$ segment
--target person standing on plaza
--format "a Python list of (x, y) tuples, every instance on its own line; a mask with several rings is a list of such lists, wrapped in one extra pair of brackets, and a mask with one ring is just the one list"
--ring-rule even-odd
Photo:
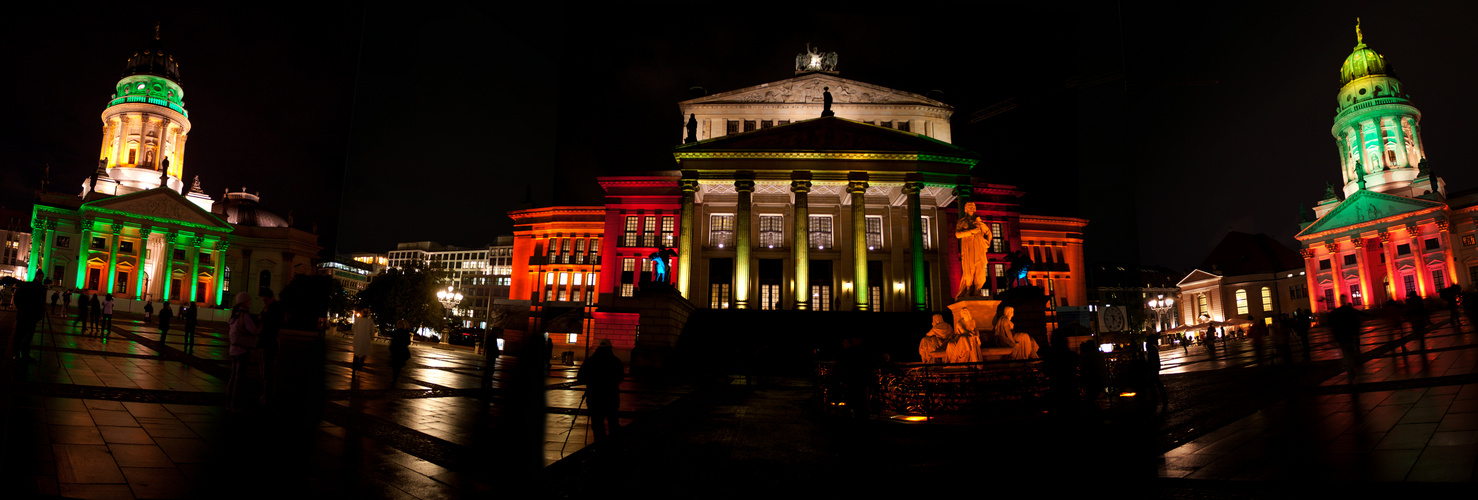
[[(237, 294), (228, 325), (229, 352), (231, 360), (231, 368), (227, 394), (227, 407), (235, 413), (243, 410), (239, 401), (239, 393), (245, 377), (251, 350), (257, 346), (260, 325), (250, 315), (251, 297), (246, 291)], [(161, 321), (165, 321), (165, 313), (169, 311), (167, 306), (161, 313)]]
[(198, 305), (192, 302), (186, 302), (181, 304), (180, 315), (183, 321), (183, 330), (185, 335), (184, 342), (186, 349), (192, 345), (194, 335), (198, 320)]
[(353, 330), (354, 334), (352, 342), (353, 352), (353, 358), (351, 367), (352, 371), (351, 377), (357, 376), (357, 371), (363, 366), (371, 348), (375, 332), (374, 322), (369, 307), (362, 307), (356, 317)]
[(1361, 325), (1361, 318), (1364, 314), (1354, 308), (1347, 298), (1342, 305), (1329, 313), (1332, 334), (1340, 349), (1344, 363), (1349, 374), (1349, 380), (1355, 384), (1358, 373), (1359, 339), (1359, 332)]
[(115, 302), (112, 294), (107, 294), (105, 300), (101, 303), (102, 317), (102, 328), (104, 332), (111, 332), (111, 324)]
[(76, 317), (72, 325), (81, 327), (79, 331), (84, 332), (88, 332), (88, 324), (89, 316), (87, 308), (88, 306), (88, 302), (85, 294), (79, 294), (77, 297), (77, 306)]
[(411, 328), (409, 322), (404, 319), (399, 319), (390, 333), (390, 363), (392, 370), (392, 388), (398, 383), (398, 378), (403, 368), (407, 363), (411, 355), (409, 349), (411, 334)]
[[(1410, 325), (1411, 332), (1416, 338), (1421, 349), (1425, 351), (1425, 338), (1429, 324), (1428, 315), (1423, 303), (1423, 299), (1414, 292), (1409, 292), (1406, 301), (1406, 309), (1407, 319)], [(1405, 343), (1401, 342), (1401, 348), (1405, 351)]]
[(101, 301), (98, 294), (94, 293), (90, 294), (89, 303), (89, 315), (91, 324), (94, 332), (101, 332), (101, 318), (102, 314)]
[(1247, 317), (1248, 321), (1254, 322), (1248, 327), (1248, 334), (1251, 338), (1253, 346), (1255, 360), (1258, 365), (1263, 364), (1266, 347), (1266, 342), (1268, 335), (1268, 329), (1265, 323), (1256, 319), (1253, 315), (1249, 314)]
[(286, 314), (282, 304), (275, 300), (275, 294), (269, 289), (263, 288), (258, 295), (265, 304), (260, 314), (260, 333), (258, 341), (258, 346), (262, 352), (260, 373), (262, 378), (263, 391), (260, 401), (263, 406), (275, 402), (275, 360), (280, 348), (279, 333), (285, 321)]
[(1210, 325), (1205, 333), (1205, 337), (1202, 343), (1205, 345), (1208, 356), (1215, 357), (1216, 353), (1215, 340), (1215, 327)]
[(170, 327), (171, 321), (174, 315), (168, 300), (164, 300), (161, 304), (161, 308), (159, 316), (159, 324), (160, 336), (159, 340), (161, 344), (164, 342)]
[[(43, 272), (39, 271), (31, 282), (18, 282), (14, 284), (15, 291), (14, 302), (17, 309), (12, 351), (19, 362), (31, 362), (30, 349), (36, 328), (48, 313), (46, 309), (47, 291), (52, 282), (45, 279)], [(12, 276), (4, 279), (14, 279)]]
[(598, 442), (605, 437), (608, 432), (613, 433), (619, 428), (619, 420), (617, 414), (619, 407), (619, 386), (624, 377), (624, 365), (614, 354), (610, 339), (602, 339), (597, 349), (581, 366), (577, 373), (577, 383), (587, 385), (586, 398), (590, 411), (589, 420), (595, 432), (595, 438)]
[[(71, 312), (70, 308), (72, 296), (71, 290), (64, 288), (61, 292), (61, 302), (63, 314), (70, 314)], [(54, 293), (53, 298), (53, 304), (56, 305), (57, 297)], [(53, 310), (53, 314), (55, 314), (55, 310)]]
[(1298, 335), (1302, 350), (1306, 361), (1311, 361), (1312, 359), (1310, 336), (1311, 324), (1310, 312), (1304, 310), (1300, 307), (1295, 312), (1295, 316), (1292, 323), (1295, 333)]
[(151, 320), (154, 309), (151, 301), (145, 301), (144, 312), (145, 316), (144, 320), (147, 321)]

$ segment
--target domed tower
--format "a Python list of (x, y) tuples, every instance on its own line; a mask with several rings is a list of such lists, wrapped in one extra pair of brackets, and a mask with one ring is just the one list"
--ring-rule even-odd
[(1336, 139), (1341, 161), (1344, 194), (1348, 196), (1361, 189), (1407, 195), (1413, 180), (1417, 179), (1420, 163), (1425, 157), (1420, 135), (1420, 111), (1409, 102), (1409, 96), (1392, 67), (1382, 55), (1364, 43), (1357, 18), (1356, 32), (1357, 44), (1341, 66), (1337, 114), (1331, 131)]
[(120, 194), (159, 187), (162, 183), (179, 193), (185, 184), (181, 181), (184, 147), (191, 127), (183, 101), (183, 92), (178, 66), (172, 57), (162, 51), (157, 26), (155, 35), (147, 47), (130, 57), (106, 109), (102, 112), (103, 138), (99, 156), (100, 166), (117, 186), (111, 194)]

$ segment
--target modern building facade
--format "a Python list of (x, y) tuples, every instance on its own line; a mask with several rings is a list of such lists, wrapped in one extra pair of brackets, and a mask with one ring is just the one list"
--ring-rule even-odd
[(512, 254), (512, 237), (499, 237), (498, 242), (493, 245), (478, 248), (449, 246), (429, 241), (400, 243), (395, 250), (388, 251), (384, 260), (387, 267), (401, 269), (415, 269), (444, 272), (448, 275), (447, 286), (451, 286), (454, 292), (462, 293), (466, 299), (461, 305), (453, 308), (452, 315), (464, 318), (463, 327), (486, 328), (490, 314), (490, 308), (498, 298), (507, 298), (510, 279)]
[(11, 276), (24, 280), (28, 278), (28, 265), (31, 249), (30, 216), (28, 212), (0, 208), (0, 242), (4, 245), (0, 247), (0, 277)]
[(1474, 213), (1478, 211), (1478, 197), (1471, 193), (1449, 194), (1442, 179), (1434, 173), (1427, 160), (1420, 125), (1421, 115), (1393, 69), (1381, 54), (1365, 44), (1357, 24), (1357, 44), (1341, 65), (1337, 112), (1331, 132), (1338, 147), (1342, 189), (1328, 188), (1324, 197), (1313, 209), (1315, 220), (1304, 220), (1297, 238), (1301, 243), (1305, 275), (1315, 311), (1327, 311), (1347, 301), (1363, 309), (1414, 295), (1422, 297), (1434, 296), (1439, 289), (1453, 285), (1472, 286), (1478, 276), (1478, 249), (1475, 245)]

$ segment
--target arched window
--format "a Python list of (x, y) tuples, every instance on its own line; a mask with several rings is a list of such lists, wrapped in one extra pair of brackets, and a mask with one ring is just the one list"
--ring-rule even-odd
[(1244, 316), (1249, 314), (1249, 310), (1247, 293), (1245, 289), (1240, 289), (1235, 292), (1235, 299), (1238, 316)]

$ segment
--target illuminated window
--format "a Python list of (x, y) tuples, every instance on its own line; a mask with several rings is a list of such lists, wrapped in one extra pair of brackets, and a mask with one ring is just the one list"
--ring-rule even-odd
[(781, 286), (777, 284), (760, 284), (760, 310), (778, 310), (781, 297)]
[(624, 236), (621, 241), (621, 246), (626, 247), (632, 247), (637, 246), (640, 218), (635, 216), (629, 216), (625, 218)]
[(546, 273), (546, 284), (549, 285), (553, 285), (554, 283), (555, 277), (554, 273)]
[(992, 238), (990, 252), (999, 253), (1007, 252), (1005, 243), (1003, 227), (1001, 223), (991, 223)]
[(1359, 285), (1349, 285), (1349, 295), (1352, 300), (1351, 301), (1354, 306), (1359, 306), (1363, 305), (1363, 298), (1360, 293), (1359, 289)]
[(582, 284), (582, 278), (584, 275), (584, 273), (573, 273), (573, 285), (578, 286)]
[(1467, 246), (1471, 246), (1475, 245), (1475, 236), (1471, 234), (1463, 235), (1461, 239), (1462, 245)]
[(734, 214), (712, 214), (710, 218), (709, 231), (710, 229), (709, 245), (714, 247), (723, 248), (732, 248), (733, 244), (734, 228)]
[(570, 238), (563, 238), (562, 242), (560, 258), (560, 263), (566, 264), (570, 262), (571, 252), (571, 245), (572, 243)]
[(1198, 294), (1197, 299), (1197, 315), (1200, 316), (1209, 314), (1209, 305), (1207, 296), (1204, 294)]
[(665, 247), (670, 247), (674, 246), (675, 238), (675, 216), (662, 216), (661, 233), (661, 245)]
[(869, 286), (869, 304), (871, 308), (871, 311), (878, 312), (883, 310), (882, 303), (882, 286)]
[(584, 264), (586, 260), (585, 247), (586, 239), (577, 239), (575, 242), (574, 252), (575, 256), (575, 263)]
[(560, 272), (559, 275), (558, 283), (561, 287), (569, 284), (569, 272)]
[(642, 242), (641, 246), (646, 247), (656, 247), (657, 217), (650, 216), (645, 218), (645, 225), (642, 237)]
[(621, 297), (632, 297), (634, 294), (634, 284), (626, 283), (621, 284)]
[(134, 243), (130, 241), (124, 241), (120, 243), (119, 252), (125, 254), (133, 254)]
[(630, 272), (635, 271), (635, 258), (623, 258), (622, 270), (625, 272)]
[(927, 216), (922, 216), (920, 223), (922, 235), (923, 247), (925, 250), (929, 250), (933, 249), (932, 232), (932, 223), (931, 218)]
[(759, 243), (761, 247), (768, 248), (780, 248), (784, 247), (783, 232), (784, 219), (783, 215), (760, 215), (760, 224)]
[(1440, 290), (1446, 287), (1445, 276), (1442, 270), (1438, 269), (1439, 270), (1433, 270), (1432, 273), (1434, 289)]
[(1419, 293), (1416, 286), (1414, 274), (1404, 274), (1402, 277), (1405, 290), (1408, 294)]
[(725, 309), (729, 308), (730, 284), (726, 283), (713, 283), (711, 286), (711, 294), (710, 309)]
[[(590, 262), (594, 263), (598, 261), (599, 252), (600, 252), (599, 238), (591, 238), (589, 241), (589, 247)], [(510, 270), (511, 273), (511, 267)]]
[(818, 249), (822, 250), (833, 247), (832, 218), (830, 215), (810, 215), (808, 221), (809, 244), (810, 248)]
[(1261, 292), (1262, 305), (1265, 312), (1273, 311), (1272, 294), (1272, 290), (1268, 287), (1262, 287)]
[(91, 240), (91, 247), (94, 249), (106, 249), (106, 239), (101, 237), (92, 237)]
[(812, 309), (816, 311), (828, 311), (832, 310), (831, 303), (831, 285), (812, 285)]
[(882, 216), (872, 216), (870, 215), (865, 217), (866, 243), (869, 251), (883, 248), (883, 235), (882, 231), (883, 221)]

